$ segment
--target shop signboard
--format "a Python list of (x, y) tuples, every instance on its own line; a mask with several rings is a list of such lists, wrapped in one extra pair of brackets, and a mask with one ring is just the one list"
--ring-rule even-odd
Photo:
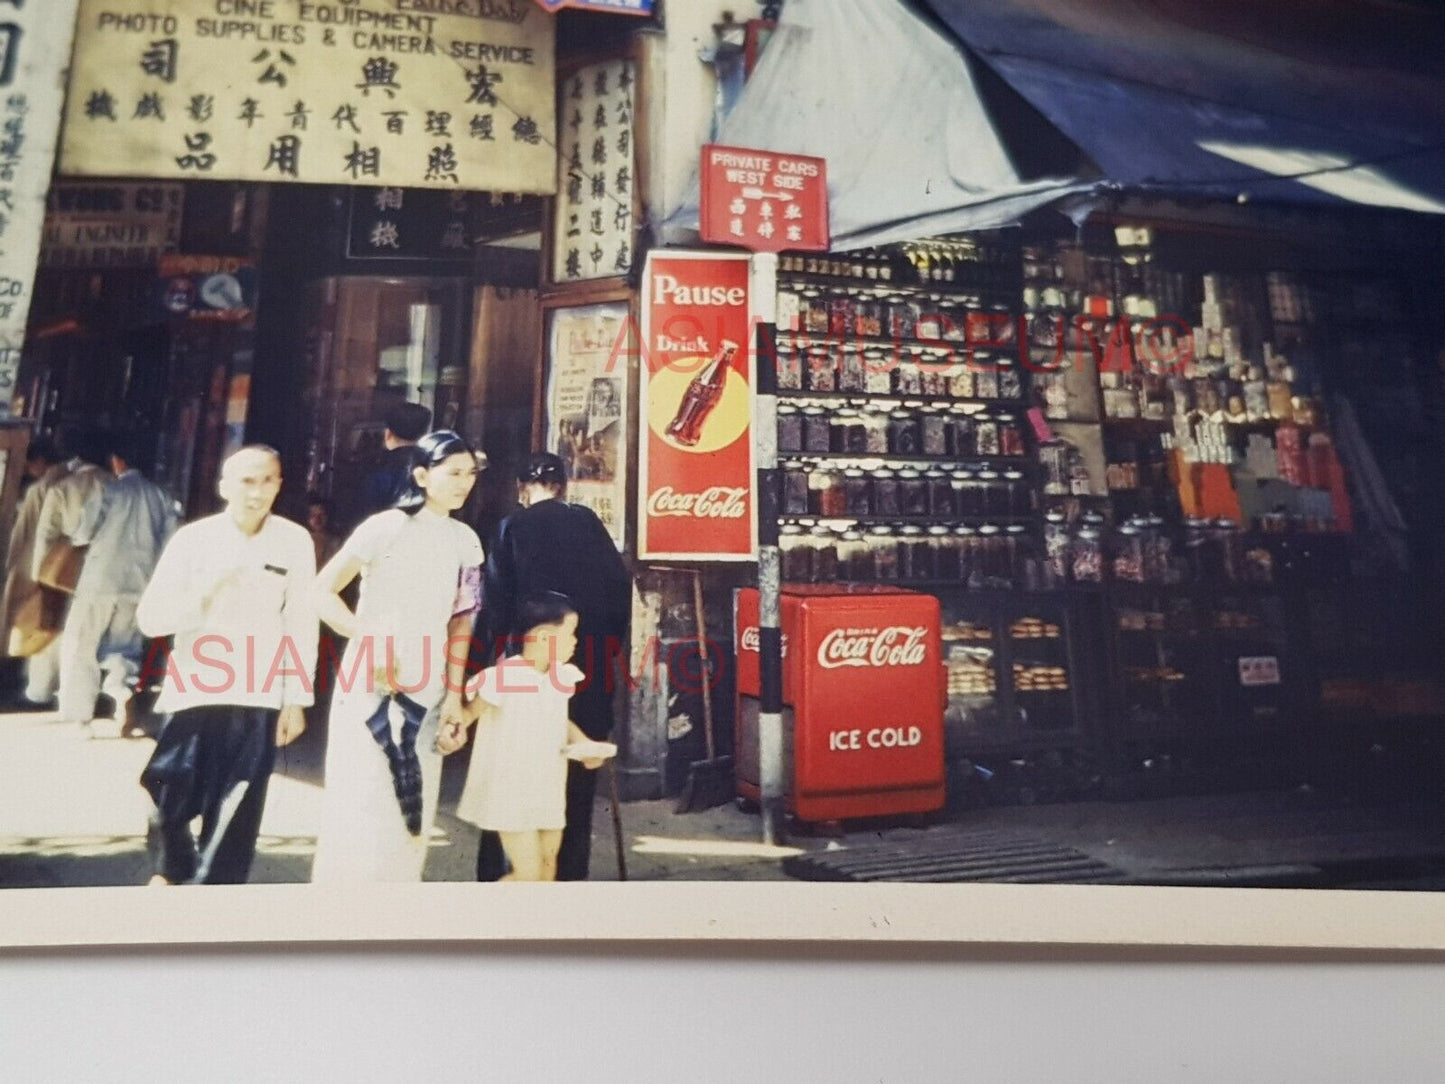
[(633, 353), (625, 338), (631, 334), (628, 304), (621, 302), (549, 310), (548, 323), (547, 449), (559, 454), (568, 467), (568, 500), (589, 507), (600, 518), (620, 551), (626, 544), (626, 521), (628, 422), (625, 406), (630, 393), (628, 359)]
[(9, 414), (19, 367), (45, 215), (45, 195), (51, 178), (63, 98), (65, 66), (70, 55), (76, 0), (48, 0), (26, 4), (8, 0), (0, 5), (0, 418)]
[(512, 193), (454, 192), (388, 187), (376, 189), (352, 188), (350, 194), (347, 259), (471, 261), (477, 244), (540, 230), (541, 197)]
[(640, 396), (639, 557), (701, 561), (749, 561), (756, 557), (757, 535), (752, 437), (752, 393), (754, 378), (748, 256), (734, 253), (661, 251), (649, 254), (642, 285)]
[(827, 251), (830, 243), (826, 167), (825, 159), (706, 143), (702, 149), (700, 176), (700, 236), (706, 242), (741, 246), (751, 251)]
[(160, 261), (158, 297), (164, 318), (238, 322), (249, 318), (254, 311), (257, 289), (257, 271), (252, 263), (240, 257), (171, 254), (163, 257)]
[(1245, 656), (1239, 658), (1237, 663), (1240, 685), (1246, 687), (1256, 687), (1282, 684), (1278, 656)]
[(539, 5), (549, 12), (556, 12), (566, 8), (577, 10), (644, 16), (650, 15), (654, 7), (654, 0), (535, 0)]
[(81, 0), (61, 153), (61, 170), (69, 175), (316, 183), (551, 193), (555, 186), (553, 17), (528, 0), (474, 0), (447, 4), (370, 0)]
[(163, 254), (176, 251), (179, 245), (185, 186), (178, 184), (156, 184), (60, 181), (53, 185), (49, 193), (40, 261), (46, 267), (86, 269), (155, 267)]
[(558, 89), (559, 136), (557, 165), (558, 184), (553, 233), (552, 277), (555, 282), (572, 282), (626, 275), (633, 264), (634, 142), (635, 64), (620, 60), (589, 65), (571, 74)]

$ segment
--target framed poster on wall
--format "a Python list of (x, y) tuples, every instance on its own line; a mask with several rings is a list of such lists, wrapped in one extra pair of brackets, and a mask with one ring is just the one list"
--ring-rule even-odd
[(547, 314), (548, 378), (546, 404), (546, 449), (560, 455), (567, 465), (569, 478), (568, 499), (591, 509), (600, 517), (620, 551), (626, 544), (627, 454), (630, 441), (626, 406), (630, 396), (628, 362), (631, 355), (629, 309), (625, 301), (551, 309)]

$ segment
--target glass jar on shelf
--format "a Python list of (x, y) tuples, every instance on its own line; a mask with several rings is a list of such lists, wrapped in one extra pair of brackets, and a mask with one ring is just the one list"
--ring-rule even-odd
[(975, 391), (977, 399), (997, 400), (1000, 396), (1000, 386), (998, 361), (995, 355), (985, 352), (977, 352), (973, 358)]
[(950, 528), (942, 525), (934, 525), (927, 530), (933, 553), (934, 578), (947, 581), (957, 581), (960, 577), (960, 551), (957, 540)]
[(856, 529), (847, 529), (840, 534), (837, 541), (839, 579), (849, 582), (866, 582), (873, 579), (872, 563), (868, 558), (868, 548), (862, 532)]
[(777, 291), (776, 314), (775, 325), (779, 331), (795, 332), (802, 329), (802, 298), (797, 288), (789, 283), (780, 282)]
[(914, 525), (906, 525), (898, 530), (898, 562), (899, 580), (916, 581), (930, 578), (928, 563), (924, 554), (930, 548), (922, 527)]
[(865, 393), (877, 395), (887, 395), (893, 393), (896, 364), (886, 349), (876, 346), (870, 346), (863, 351), (863, 360)]
[(1058, 440), (1039, 444), (1039, 461), (1043, 472), (1044, 484), (1043, 490), (1046, 495), (1055, 496), (1068, 495), (1070, 488), (1071, 445)]
[(949, 454), (948, 440), (949, 418), (945, 412), (936, 408), (925, 408), (919, 412), (920, 450), (926, 456), (943, 457)]
[(1103, 582), (1103, 548), (1102, 533), (1097, 527), (1085, 526), (1076, 531), (1070, 546), (1071, 577), (1074, 582), (1082, 584), (1097, 584)]
[(997, 362), (998, 368), (997, 378), (998, 386), (998, 395), (1000, 399), (1013, 400), (1021, 399), (1023, 395), (1022, 379), (1019, 367), (1010, 358), (1000, 357)]
[(804, 450), (803, 433), (803, 418), (797, 407), (787, 404), (780, 404), (777, 409), (778, 437), (778, 451), (783, 454), (800, 452)]
[(840, 342), (852, 337), (855, 317), (855, 301), (852, 295), (845, 293), (839, 293), (830, 297), (828, 304), (828, 336)]
[(1023, 456), (1025, 452), (1025, 447), (1023, 431), (1016, 416), (1009, 414), (1002, 414), (997, 416), (1000, 450), (997, 454), (1005, 456)]
[(968, 525), (961, 525), (953, 529), (953, 541), (958, 554), (959, 570), (956, 578), (960, 582), (968, 582), (977, 561), (978, 537), (977, 529)]
[(811, 453), (828, 453), (831, 449), (830, 420), (826, 411), (820, 407), (807, 407), (802, 411), (803, 425), (803, 446), (805, 451)]
[(928, 485), (930, 514), (936, 519), (949, 519), (956, 515), (950, 474), (940, 469), (931, 469), (925, 472), (925, 480)]
[(825, 345), (815, 345), (808, 348), (805, 376), (808, 390), (820, 393), (834, 393), (837, 389), (837, 362), (829, 346)]
[(862, 393), (866, 390), (866, 377), (861, 348), (856, 342), (847, 342), (842, 345), (838, 385), (839, 392)]
[(1219, 566), (1222, 579), (1227, 582), (1240, 582), (1243, 574), (1243, 556), (1244, 546), (1242, 533), (1238, 523), (1222, 516), (1214, 521), (1211, 528), (1211, 533), (1219, 554)]
[(782, 469), (782, 487), (781, 504), (783, 514), (799, 516), (810, 514), (809, 476), (805, 467), (798, 463), (788, 463)]
[(880, 338), (883, 334), (883, 305), (879, 297), (873, 293), (864, 293), (859, 295), (855, 307), (855, 320), (854, 329), (857, 336), (865, 338)]
[(818, 288), (809, 288), (802, 292), (801, 303), (801, 320), (804, 330), (809, 334), (824, 335), (828, 334), (828, 308), (827, 297)]
[(975, 517), (983, 514), (983, 504), (982, 487), (973, 471), (964, 469), (951, 471), (949, 478), (953, 499), (954, 515), (961, 517)]
[(1026, 564), (1033, 553), (1032, 541), (1025, 526), (1018, 524), (1008, 526), (1005, 530), (1007, 577), (1011, 586), (1020, 586), (1024, 580), (1024, 571)]
[(832, 468), (820, 465), (814, 467), (809, 475), (810, 511), (819, 517), (836, 518), (846, 515), (846, 500), (840, 472)]
[(778, 391), (800, 391), (804, 388), (803, 357), (797, 347), (790, 339), (779, 336), (776, 345), (776, 380)]
[(831, 529), (821, 525), (813, 528), (810, 533), (812, 545), (812, 572), (811, 583), (835, 583), (839, 577), (837, 542), (836, 533)]
[(843, 451), (852, 455), (865, 455), (868, 451), (868, 438), (864, 415), (859, 410), (849, 408), (838, 411), (838, 416), (843, 419)]
[(1044, 543), (1044, 575), (1047, 586), (1060, 586), (1068, 582), (1071, 569), (1069, 556), (1071, 537), (1064, 513), (1056, 511), (1051, 511), (1045, 514), (1043, 531)]
[(862, 418), (864, 429), (864, 445), (868, 455), (885, 455), (889, 452), (888, 435), (888, 419), (885, 414), (872, 410), (863, 412)]
[(1143, 546), (1143, 569), (1145, 581), (1155, 583), (1168, 583), (1172, 577), (1173, 543), (1166, 529), (1163, 519), (1157, 516), (1148, 516), (1140, 523)]
[(990, 516), (1008, 516), (1010, 506), (1008, 494), (1000, 474), (992, 470), (982, 470), (977, 473), (976, 478), (981, 487), (983, 504), (982, 514)]
[(868, 516), (872, 514), (872, 486), (868, 474), (860, 468), (851, 468), (843, 471), (843, 486), (845, 494), (846, 513), (850, 516)]
[(949, 393), (954, 399), (973, 399), (977, 397), (975, 368), (968, 352), (956, 354), (950, 370)]
[(889, 417), (889, 451), (896, 455), (918, 455), (920, 450), (920, 430), (918, 417), (913, 411), (899, 410), (891, 413)]
[(898, 537), (894, 528), (886, 525), (877, 525), (868, 530), (866, 537), (874, 571), (874, 578), (879, 581), (896, 581), (899, 577)]
[(913, 339), (916, 335), (918, 316), (921, 310), (918, 303), (913, 296), (905, 293), (890, 295), (886, 303), (888, 322), (887, 336), (896, 341)]
[(911, 517), (926, 517), (929, 513), (929, 495), (926, 481), (921, 471), (913, 468), (904, 468), (897, 471), (900, 515)]
[(806, 583), (812, 580), (812, 547), (810, 538), (805, 534), (802, 527), (794, 524), (786, 524), (781, 527), (779, 533), (779, 543), (782, 579), (788, 583)]
[(894, 382), (897, 394), (905, 396), (917, 396), (922, 395), (922, 374), (912, 354), (901, 348), (898, 351), (898, 363)]
[(1000, 446), (1000, 425), (996, 416), (984, 414), (978, 416), (975, 428), (975, 436), (976, 454), (980, 456), (993, 457), (1001, 455)]
[(998, 587), (1006, 577), (1003, 571), (1005, 563), (1005, 542), (1002, 529), (997, 524), (987, 523), (978, 528), (977, 558), (975, 564), (977, 582), (983, 586)]
[(873, 507), (875, 516), (897, 516), (901, 514), (898, 473), (894, 470), (889, 468), (878, 468), (871, 473)]
[(1002, 472), (1002, 480), (1007, 493), (1007, 514), (1014, 516), (1026, 516), (1033, 512), (1033, 495), (1022, 470), (1010, 469)]
[(1140, 528), (1137, 522), (1130, 520), (1121, 525), (1115, 535), (1113, 570), (1115, 579), (1123, 582), (1140, 583), (1145, 582), (1144, 560), (1144, 545)]
[(951, 431), (949, 443), (949, 454), (957, 458), (964, 458), (977, 454), (976, 415), (963, 406), (955, 405), (949, 408), (948, 419)]
[(947, 397), (949, 393), (949, 351), (941, 348), (925, 348), (919, 352), (917, 362), (921, 375), (920, 384), (922, 394), (928, 397), (939, 398)]

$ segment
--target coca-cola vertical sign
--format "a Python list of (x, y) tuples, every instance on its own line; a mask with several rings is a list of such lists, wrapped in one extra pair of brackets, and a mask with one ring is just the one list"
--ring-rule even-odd
[(757, 522), (753, 488), (754, 466), (751, 434), (753, 367), (748, 255), (741, 253), (667, 251), (649, 254), (644, 276), (642, 304), (641, 425), (639, 527), (639, 558), (650, 559), (747, 561), (756, 558)]

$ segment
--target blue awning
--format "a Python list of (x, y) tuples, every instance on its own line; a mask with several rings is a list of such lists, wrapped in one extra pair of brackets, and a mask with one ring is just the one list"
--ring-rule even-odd
[(1092, 159), (1110, 182), (1143, 189), (1299, 203), (1346, 202), (1445, 214), (1445, 21), (1430, 6), (1399, 0), (1209, 0), (925, 0), (962, 42)]

